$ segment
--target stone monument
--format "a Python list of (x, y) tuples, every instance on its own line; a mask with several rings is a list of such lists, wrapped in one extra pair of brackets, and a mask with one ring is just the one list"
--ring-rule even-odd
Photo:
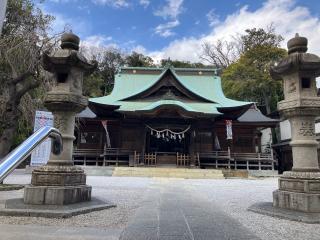
[(307, 49), (308, 39), (297, 35), (288, 41), (288, 56), (271, 68), (271, 74), (274, 79), (283, 79), (284, 91), (284, 100), (278, 103), (278, 109), (282, 117), (290, 121), (292, 138), (290, 144), (292, 148), (293, 166), (292, 171), (284, 172), (279, 179), (279, 189), (273, 192), (273, 206), (268, 206), (262, 204), (250, 207), (249, 210), (275, 216), (313, 223), (320, 222), (320, 173), (317, 150), (318, 144), (315, 133), (315, 118), (320, 116), (320, 99), (317, 95), (316, 81), (316, 77), (320, 75), (320, 58), (313, 54), (307, 53)]
[(46, 52), (43, 56), (43, 66), (46, 71), (51, 72), (56, 80), (56, 84), (53, 88), (47, 95), (45, 99), (45, 106), (54, 114), (54, 127), (61, 131), (63, 142), (63, 152), (59, 155), (51, 154), (50, 159), (46, 165), (33, 170), (31, 184), (25, 187), (24, 196), (24, 204), (38, 204), (61, 205), (86, 201), (91, 200), (91, 187), (86, 184), (86, 176), (81, 168), (74, 165), (72, 159), (74, 135), (75, 115), (87, 107), (89, 101), (82, 94), (83, 77), (85, 73), (91, 71), (96, 67), (95, 64), (89, 63), (79, 51), (79, 37), (71, 33), (64, 33), (61, 39), (61, 49), (50, 54)]
[(307, 212), (320, 212), (320, 172), (317, 151), (318, 142), (316, 141), (315, 130), (315, 118), (320, 115), (320, 99), (317, 95), (316, 81), (315, 78), (320, 75), (320, 58), (314, 54), (306, 53), (308, 40), (298, 35), (288, 41), (288, 56), (271, 69), (271, 73), (273, 77), (282, 77), (284, 85), (284, 93), (285, 99), (278, 103), (278, 108), (283, 117), (290, 121), (292, 137), (290, 144), (292, 148), (293, 164), (292, 172), (284, 172), (283, 176), (279, 179), (279, 189), (273, 193), (273, 205), (277, 207)]

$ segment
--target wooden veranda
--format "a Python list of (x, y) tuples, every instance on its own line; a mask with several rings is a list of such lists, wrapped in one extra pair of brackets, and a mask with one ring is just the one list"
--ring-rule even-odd
[[(277, 161), (272, 153), (243, 153), (231, 152), (229, 148), (228, 151), (222, 151), (198, 152), (192, 155), (183, 153), (163, 152), (143, 153), (126, 149), (114, 148), (108, 148), (104, 150), (94, 149), (84, 149), (74, 150), (73, 158), (75, 165), (81, 165), (108, 166), (112, 165), (117, 166), (127, 166), (136, 167), (153, 166), (155, 167), (165, 165), (165, 166), (180, 167), (219, 168), (231, 169), (262, 170), (274, 170), (277, 165)], [(164, 158), (173, 159), (170, 163), (166, 163), (160, 162), (160, 159), (166, 159)]]

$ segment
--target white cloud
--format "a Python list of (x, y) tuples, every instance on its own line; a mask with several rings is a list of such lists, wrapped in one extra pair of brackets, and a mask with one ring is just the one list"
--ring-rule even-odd
[(209, 26), (213, 27), (214, 26), (218, 24), (219, 24), (220, 20), (219, 22), (219, 16), (215, 13), (215, 9), (211, 9), (206, 15), (207, 18), (209, 22)]
[(167, 37), (171, 36), (175, 34), (171, 29), (179, 25), (179, 21), (177, 20), (173, 20), (175, 21), (167, 22), (168, 23), (158, 25), (154, 30), (156, 34), (157, 34), (163, 37)]
[(154, 15), (157, 16), (161, 17), (166, 20), (169, 19), (168, 23), (160, 24), (154, 28), (154, 33), (157, 34), (162, 37), (167, 37), (175, 35), (175, 34), (172, 29), (176, 27), (180, 24), (178, 17), (183, 11), (183, 5), (182, 5), (184, 0), (166, 0), (167, 4), (163, 6), (155, 11), (154, 10)]
[(146, 48), (141, 45), (139, 45), (135, 46), (134, 48), (132, 48), (131, 52), (136, 52), (137, 53), (144, 54), (145, 55), (147, 51), (146, 52)]
[(150, 2), (150, 0), (140, 0), (139, 3), (141, 5), (145, 8), (147, 8), (149, 6)]
[(107, 49), (112, 48), (116, 48), (120, 47), (115, 43), (111, 42), (112, 41), (112, 37), (103, 35), (92, 35), (90, 36), (85, 38), (81, 40), (80, 44), (81, 52), (89, 59), (95, 58), (97, 60), (102, 57), (103, 54)]
[(223, 39), (227, 40), (238, 33), (243, 34), (246, 29), (254, 28), (266, 28), (272, 23), (277, 33), (282, 35), (285, 39), (282, 44), (282, 47), (286, 48), (286, 42), (298, 32), (302, 36), (309, 38), (309, 51), (320, 55), (320, 18), (311, 15), (310, 11), (305, 7), (296, 5), (295, 0), (269, 0), (262, 5), (262, 7), (254, 11), (250, 11), (246, 5), (237, 11), (229, 15), (222, 21), (213, 26), (211, 32), (205, 36), (197, 38), (192, 37), (174, 40), (168, 46), (157, 52), (149, 52), (149, 55), (153, 57), (156, 60), (160, 58), (168, 58), (189, 61), (200, 61), (201, 45), (205, 42), (212, 42), (218, 39)]
[(155, 16), (159, 16), (165, 19), (172, 18), (170, 19), (175, 19), (182, 13), (183, 9), (182, 4), (183, 4), (183, 0), (166, 0), (167, 4), (163, 6), (159, 9), (157, 9), (154, 13)]
[(130, 4), (128, 0), (92, 0), (93, 3), (101, 5), (106, 5), (116, 8), (126, 8), (130, 7), (131, 4)]
[(81, 36), (82, 35), (86, 35), (91, 29), (91, 28), (90, 24), (81, 18), (71, 18), (61, 14), (60, 13), (52, 12), (48, 10), (42, 5), (38, 5), (46, 15), (47, 14), (54, 16), (55, 18), (50, 25), (50, 31), (49, 31), (52, 35), (60, 33), (66, 30), (71, 30), (76, 34)]
[(112, 37), (111, 36), (99, 35), (92, 35), (86, 38), (81, 41), (81, 44), (86, 46), (101, 47), (106, 45), (109, 44), (112, 39)]

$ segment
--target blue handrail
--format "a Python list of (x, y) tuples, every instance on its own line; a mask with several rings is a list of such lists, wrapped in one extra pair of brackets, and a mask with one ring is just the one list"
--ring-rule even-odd
[(53, 154), (58, 155), (61, 153), (63, 148), (62, 137), (60, 133), (56, 128), (46, 126), (41, 128), (33, 134), (21, 144), (11, 152), (3, 159), (1, 160), (0, 165), (0, 183), (21, 163), (28, 157), (35, 148), (49, 137), (52, 138), (52, 145), (51, 150)]

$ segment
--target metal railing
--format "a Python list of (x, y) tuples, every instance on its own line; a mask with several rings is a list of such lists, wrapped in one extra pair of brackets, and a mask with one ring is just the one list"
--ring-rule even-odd
[(25, 160), (38, 145), (45, 141), (48, 137), (52, 138), (52, 142), (51, 151), (53, 154), (58, 155), (62, 152), (63, 147), (62, 138), (60, 132), (56, 128), (45, 126), (40, 129), (34, 133), (27, 139), (4, 158), (0, 162), (0, 183), (21, 163)]

